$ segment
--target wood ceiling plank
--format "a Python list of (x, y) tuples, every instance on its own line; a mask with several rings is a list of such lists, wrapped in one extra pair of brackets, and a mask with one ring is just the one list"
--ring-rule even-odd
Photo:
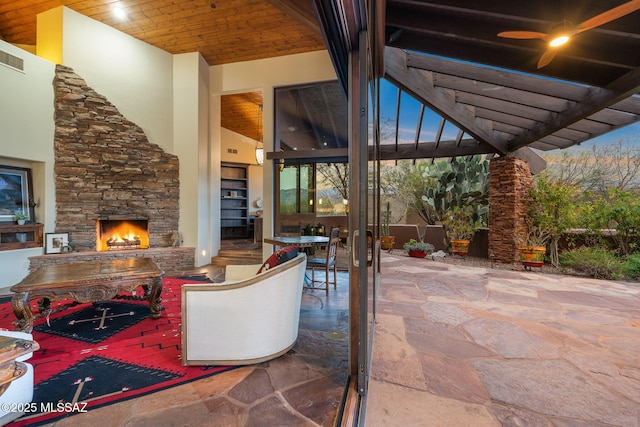
[(640, 115), (640, 96), (636, 95), (625, 99), (617, 103), (612, 105), (610, 108), (629, 113), (633, 114)]
[(433, 82), (435, 87), (443, 87), (499, 100), (508, 101), (546, 110), (558, 112), (565, 110), (569, 106), (569, 101), (562, 98), (554, 97), (531, 92), (477, 81), (459, 77), (445, 75), (438, 73), (433, 73)]
[(504, 70), (455, 61), (447, 60), (442, 58), (407, 52), (407, 65), (413, 67), (448, 75), (460, 77), (475, 81), (511, 88), (516, 88), (520, 90), (549, 96), (577, 101), (587, 95), (588, 87), (560, 81), (548, 80), (541, 84), (540, 78)]
[(587, 119), (584, 119), (574, 123), (566, 127), (569, 129), (573, 129), (589, 134), (591, 138), (605, 133), (611, 130), (611, 126), (603, 123)]
[(527, 129), (533, 127), (537, 122), (532, 119), (518, 116), (511, 114), (504, 113), (500, 111), (491, 110), (484, 108), (480, 107), (476, 107), (475, 111), (477, 116), (490, 120), (494, 122), (500, 122)]
[(589, 119), (597, 121), (608, 124), (614, 126), (623, 126), (632, 123), (637, 120), (637, 116), (633, 114), (618, 111), (609, 109), (604, 109), (593, 114), (589, 116)]
[(507, 101), (493, 99), (474, 94), (463, 92), (457, 94), (457, 98), (458, 102), (476, 107), (479, 107), (512, 115), (533, 120), (537, 122), (542, 122), (548, 119), (549, 112), (545, 110)]

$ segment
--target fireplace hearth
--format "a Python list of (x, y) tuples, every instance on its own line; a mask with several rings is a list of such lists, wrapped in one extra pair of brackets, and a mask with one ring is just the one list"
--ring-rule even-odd
[(96, 230), (96, 251), (103, 251), (130, 250), (139, 249), (149, 249), (149, 220), (131, 219), (120, 220), (104, 219), (97, 221)]

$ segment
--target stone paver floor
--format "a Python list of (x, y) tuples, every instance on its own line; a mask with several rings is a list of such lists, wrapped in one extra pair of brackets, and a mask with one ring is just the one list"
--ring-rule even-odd
[(525, 272), (458, 266), (425, 259), (418, 259), (399, 254), (383, 254), (381, 282), (366, 419), (366, 426), (516, 426), (567, 427), (640, 426), (640, 284)]

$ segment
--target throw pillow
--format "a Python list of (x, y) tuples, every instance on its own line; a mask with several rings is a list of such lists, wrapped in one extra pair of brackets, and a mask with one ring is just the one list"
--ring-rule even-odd
[(258, 271), (258, 275), (259, 274), (268, 270), (272, 268), (296, 257), (299, 251), (298, 247), (294, 246), (288, 246), (277, 251), (270, 255)]

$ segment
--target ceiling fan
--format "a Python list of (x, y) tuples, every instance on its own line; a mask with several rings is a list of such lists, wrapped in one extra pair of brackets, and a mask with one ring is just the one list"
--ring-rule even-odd
[(575, 26), (567, 21), (562, 21), (554, 25), (549, 33), (545, 33), (530, 31), (509, 31), (501, 32), (497, 34), (500, 37), (515, 39), (541, 39), (547, 42), (548, 47), (539, 60), (537, 66), (538, 69), (548, 65), (556, 55), (559, 47), (567, 43), (571, 37), (588, 30), (605, 24), (629, 14), (640, 9), (640, 0), (633, 0), (608, 10)]

